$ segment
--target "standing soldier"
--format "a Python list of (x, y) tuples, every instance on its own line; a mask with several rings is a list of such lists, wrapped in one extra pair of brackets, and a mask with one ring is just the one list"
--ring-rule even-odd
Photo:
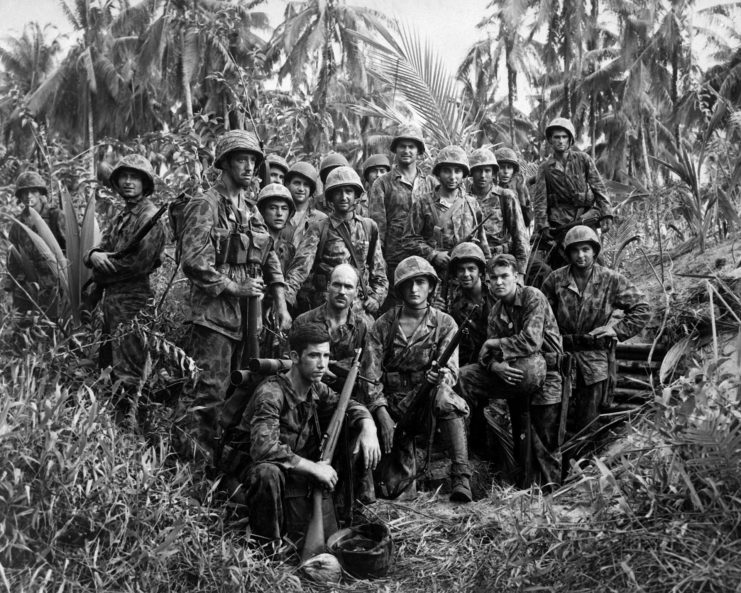
[(517, 480), (519, 486), (528, 487), (535, 474), (530, 471), (531, 461), (536, 460), (540, 484), (559, 484), (561, 479), (561, 461), (559, 437), (559, 417), (562, 385), (559, 364), (562, 351), (561, 339), (554, 315), (544, 295), (533, 287), (517, 285), (517, 263), (511, 254), (501, 254), (489, 261), (489, 280), (498, 299), (488, 318), (487, 339), (481, 350), (479, 362), (461, 368), (459, 385), (460, 393), (476, 415), (491, 397), (505, 399), (510, 409), (515, 455), (520, 475)]
[(393, 456), (398, 462), (381, 464), (396, 470), (397, 475), (379, 476), (388, 488), (398, 484), (414, 487), (414, 478), (416, 474), (416, 458), (413, 440), (394, 441), (395, 424), (406, 414), (409, 399), (426, 380), (437, 386), (423, 412), (415, 422), (425, 434), (431, 435), (430, 425), (437, 424), (451, 460), (452, 501), (470, 502), (472, 498), (470, 487), (470, 471), (465, 431), (465, 418), (468, 414), (468, 406), (452, 389), (458, 378), (458, 353), (457, 348), (444, 368), (436, 369), (431, 365), (452, 341), (458, 328), (452, 317), (429, 305), (440, 279), (434, 269), (426, 260), (415, 255), (401, 261), (395, 271), (394, 286), (403, 304), (383, 314), (369, 331), (363, 367), (365, 376), (378, 384), (367, 383), (366, 402), (380, 429), (382, 451), (386, 457)]
[(291, 304), (295, 304), (298, 291), (308, 280), (313, 288), (310, 298), (313, 309), (325, 301), (328, 279), (333, 268), (342, 263), (349, 263), (358, 270), (363, 295), (355, 310), (364, 311), (371, 316), (376, 314), (388, 291), (388, 281), (376, 224), (372, 219), (359, 216), (354, 212), (355, 204), (363, 189), (360, 178), (351, 167), (338, 167), (327, 178), (326, 195), (332, 207), (332, 213), (328, 218), (312, 224), (300, 244), (286, 278), (288, 287), (286, 298)]
[[(378, 225), (380, 239), (383, 249), (383, 255), (387, 264), (389, 278), (393, 278), (396, 267), (403, 257), (403, 244), (404, 232), (412, 205), (422, 194), (431, 192), (435, 185), (434, 179), (424, 175), (418, 165), (418, 158), (424, 154), (426, 150), (421, 130), (415, 126), (409, 125), (401, 128), (393, 139), (390, 149), (395, 155), (395, 162), (390, 171), (377, 179), (370, 191), (369, 205), (370, 216)], [(395, 291), (389, 291), (387, 302), (383, 306), (384, 311), (396, 305)]]
[(293, 163), (286, 175), (285, 184), (291, 193), (296, 210), (286, 226), (284, 233), (292, 242), (294, 247), (298, 247), (310, 225), (314, 222), (328, 217), (325, 213), (317, 209), (315, 205), (315, 195), (317, 184), (317, 171), (313, 166), (306, 162)]
[[(124, 209), (114, 218), (98, 245), (83, 256), (85, 265), (92, 268), (95, 283), (103, 289), (102, 309), (104, 320), (104, 333), (109, 336), (115, 332), (122, 332), (106, 349), (101, 348), (101, 364), (112, 364), (115, 379), (121, 382), (123, 393), (116, 396), (115, 404), (117, 422), (130, 429), (137, 427), (138, 396), (142, 383), (146, 349), (137, 333), (128, 326), (147, 305), (154, 296), (148, 276), (159, 266), (166, 239), (166, 233), (162, 224), (158, 223), (132, 247), (131, 242), (138, 231), (151, 220), (157, 210), (150, 198), (154, 190), (154, 173), (150, 162), (141, 155), (133, 154), (123, 158), (111, 172), (110, 184), (125, 202)], [(118, 258), (113, 255), (125, 248), (129, 252)], [(119, 325), (125, 326), (118, 330)]]
[(518, 277), (523, 281), (528, 259), (529, 247), (526, 228), (517, 194), (514, 190), (498, 186), (496, 182), (499, 166), (497, 159), (491, 151), (481, 147), (472, 153), (470, 159), (471, 178), (470, 191), (478, 200), (484, 216), (491, 216), (485, 223), (484, 227), (489, 247), (493, 255), (501, 253), (512, 253), (518, 262)]
[(517, 154), (513, 149), (506, 147), (501, 147), (495, 151), (495, 156), (499, 165), (499, 169), (497, 177), (497, 182), (500, 187), (504, 189), (514, 191), (519, 203), (525, 227), (528, 230), (533, 219), (533, 207), (526, 181), (523, 175), (520, 171), (520, 165)]
[(445, 306), (448, 296), (448, 269), (450, 261), (449, 251), (459, 243), (475, 240), (480, 241), (482, 250), (488, 259), (491, 255), (483, 227), (475, 232), (476, 226), (483, 221), (483, 214), (480, 206), (474, 197), (463, 190), (463, 179), (470, 173), (468, 157), (461, 147), (453, 145), (440, 150), (435, 160), (432, 174), (438, 177), (440, 184), (430, 193), (423, 195), (412, 206), (404, 233), (406, 255), (418, 255), (429, 261), (442, 278), (442, 294), (438, 297), (441, 308)]
[[(595, 263), (601, 247), (595, 231), (585, 226), (576, 226), (567, 233), (564, 245), (570, 264), (552, 272), (544, 282), (542, 289), (551, 304), (564, 340), (564, 349), (571, 352), (575, 361), (576, 377), (571, 405), (572, 417), (571, 430), (578, 432), (593, 422), (600, 413), (600, 406), (610, 403), (615, 371), (615, 343), (636, 335), (649, 321), (650, 309), (644, 295), (622, 274)], [(625, 312), (617, 323), (610, 325), (610, 320), (616, 308)]]
[(612, 223), (612, 209), (605, 185), (595, 164), (589, 155), (574, 148), (575, 130), (570, 120), (556, 117), (546, 128), (546, 137), (553, 150), (552, 156), (540, 165), (537, 173), (534, 199), (535, 221), (535, 233), (539, 235), (538, 242), (555, 242), (556, 247), (550, 250), (551, 255), (546, 262), (553, 270), (568, 263), (557, 249), (567, 231), (564, 226), (582, 224), (608, 232)]
[(390, 162), (387, 156), (383, 154), (374, 154), (367, 158), (363, 163), (361, 167), (365, 190), (365, 193), (362, 195), (356, 208), (356, 212), (361, 215), (366, 217), (370, 216), (368, 200), (372, 186), (376, 179), (382, 175), (389, 172), (391, 168)]
[(258, 212), (254, 214), (246, 198), (246, 192), (252, 187), (255, 171), (264, 157), (257, 140), (252, 134), (242, 130), (231, 130), (217, 141), (215, 166), (222, 171), (219, 181), (203, 195), (191, 199), (185, 209), (181, 239), (181, 267), (191, 283), (190, 304), (191, 341), (190, 352), (200, 370), (196, 384), (185, 387), (177, 409), (173, 441), (179, 453), (188, 459), (196, 458), (209, 463), (216, 435), (218, 417), (227, 390), (230, 372), (240, 366), (246, 333), (255, 336), (260, 324), (260, 319), (248, 319), (249, 299), (262, 299), (266, 286), (272, 289), (273, 307), (280, 329), (287, 329), (292, 322), (285, 306), (284, 280), (279, 259), (271, 245), (272, 241)]
[(315, 201), (317, 208), (328, 215), (331, 211), (331, 204), (327, 202), (326, 189), (326, 184), (328, 177), (331, 172), (339, 167), (350, 167), (349, 163), (344, 155), (335, 152), (331, 152), (322, 158), (319, 169), (319, 177), (325, 192), (317, 195)]
[(286, 160), (278, 154), (269, 154), (265, 159), (269, 169), (270, 183), (283, 184), (285, 176), (289, 170), (289, 166)]

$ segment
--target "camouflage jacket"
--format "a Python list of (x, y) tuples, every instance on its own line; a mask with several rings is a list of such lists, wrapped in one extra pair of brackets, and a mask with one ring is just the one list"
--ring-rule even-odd
[[(190, 281), (191, 287), (190, 294), (191, 322), (211, 329), (235, 340), (241, 339), (246, 321), (243, 317), (243, 299), (222, 293), (233, 283), (241, 283), (255, 271), (261, 274), (267, 286), (284, 283), (280, 260), (272, 246), (273, 242), (261, 218), (252, 215), (252, 209), (244, 199), (240, 199), (240, 208), (233, 210), (228, 199), (220, 193), (218, 184), (200, 196), (191, 199), (185, 209), (183, 217), (183, 231), (180, 238), (181, 262), (183, 271)], [(246, 252), (249, 263), (231, 263), (224, 260), (226, 256), (222, 248), (227, 241)]]
[(280, 262), (282, 272), (284, 276), (290, 265), (296, 252), (296, 248), (293, 244), (290, 239), (285, 238), (284, 234), (279, 234), (278, 238), (273, 238), (273, 247)]
[(409, 184), (403, 177), (397, 165), (393, 165), (391, 171), (380, 176), (375, 180), (370, 190), (369, 205), (370, 217), (377, 223), (379, 230), (379, 237), (383, 247), (383, 254), (389, 266), (394, 267), (405, 257), (403, 250), (403, 236), (412, 205), (420, 196), (431, 192), (437, 184), (437, 180), (431, 176), (425, 176), (419, 167), (413, 183)]
[[(244, 412), (230, 445), (243, 454), (241, 465), (249, 463), (273, 463), (287, 470), (294, 469), (302, 458), (318, 461), (323, 430), (327, 427), (339, 400), (339, 394), (322, 383), (314, 383), (306, 394), (297, 393), (287, 375), (282, 373), (267, 378), (257, 387)], [(371, 419), (368, 409), (351, 399), (347, 409), (347, 419), (349, 426), (354, 427), (363, 419)]]
[(552, 157), (541, 164), (537, 173), (534, 199), (535, 231), (540, 231), (549, 227), (557, 227), (574, 222), (589, 211), (594, 210), (588, 217), (594, 214), (599, 217), (612, 216), (611, 206), (604, 182), (594, 162), (588, 154), (571, 148), (567, 153), (563, 171), (558, 167), (556, 159)]
[[(346, 243), (340, 233), (341, 225), (345, 227), (364, 269), (362, 274), (370, 292), (368, 296), (383, 304), (388, 292), (389, 283), (386, 274), (386, 264), (383, 258), (379, 239), (375, 244), (375, 251), (369, 259), (369, 250), (372, 237), (367, 235), (363, 217), (355, 215), (348, 221), (342, 221), (332, 216), (325, 220), (312, 223), (297, 250), (290, 268), (286, 275), (286, 301), (295, 305), (296, 295), (303, 284), (308, 280), (315, 289), (326, 290), (326, 284), (332, 270), (339, 264), (348, 263), (354, 266), (353, 259)], [(324, 235), (324, 245), (321, 253), (318, 252)], [(370, 226), (375, 228), (375, 224), (371, 219)]]
[[(624, 311), (623, 318), (613, 325), (619, 341), (623, 341), (635, 335), (646, 325), (650, 318), (650, 307), (644, 295), (624, 275), (594, 263), (591, 277), (588, 281), (583, 294), (581, 294), (571, 273), (571, 266), (565, 266), (551, 273), (544, 282), (542, 290), (550, 302), (562, 334), (567, 335), (584, 335), (597, 328), (608, 324), (616, 309)], [(572, 352), (587, 385), (608, 379), (608, 352), (604, 350)]]
[[(458, 328), (451, 316), (433, 307), (429, 307), (425, 317), (411, 336), (407, 337), (395, 321), (400, 313), (400, 306), (388, 311), (380, 317), (369, 331), (361, 366), (365, 377), (382, 383), (374, 385), (364, 381), (365, 402), (371, 413), (383, 406), (389, 407), (389, 397), (397, 393), (409, 392), (418, 387), (431, 363), (436, 359), (451, 342)], [(457, 381), (459, 367), (458, 348), (446, 364), (453, 374), (453, 378)], [(396, 330), (392, 337), (391, 332), (396, 324)]]
[[(115, 274), (109, 274), (95, 269), (94, 277), (97, 284), (104, 287), (123, 283), (149, 286), (149, 276), (161, 263), (161, 259), (167, 236), (163, 219), (160, 219), (156, 225), (152, 228), (131, 253), (120, 258), (113, 259), (116, 269)], [(157, 208), (149, 198), (144, 198), (131, 208), (126, 207), (115, 216), (101, 238), (101, 242), (84, 256), (84, 264), (90, 266), (90, 256), (94, 251), (115, 252), (124, 248), (130, 241), (138, 230), (157, 212)]]
[(461, 366), (477, 362), (480, 350), (487, 337), (487, 322), (491, 308), (496, 301), (491, 295), (487, 286), (483, 282), (482, 291), (482, 301), (477, 303), (458, 286), (455, 287), (449, 300), (448, 311), (459, 326), (472, 310), (474, 306), (479, 305), (478, 312), (472, 316), (470, 324), (464, 333), (462, 331), (459, 347), (459, 361)]
[(358, 315), (350, 307), (346, 323), (332, 328), (327, 320), (327, 303), (300, 315), (293, 322), (294, 327), (303, 324), (316, 323), (326, 327), (330, 336), (331, 359), (338, 362), (343, 363), (340, 366), (349, 368), (357, 348), (363, 348), (368, 330), (366, 323), (362, 316)]
[(501, 253), (511, 253), (516, 259), (519, 273), (525, 274), (529, 252), (529, 244), (526, 227), (516, 192), (493, 184), (489, 191), (483, 196), (472, 194), (478, 201), (484, 217), (492, 215), (485, 223), (484, 227), (489, 247), (493, 255)]
[(511, 189), (516, 193), (520, 206), (523, 219), (526, 229), (529, 228), (530, 224), (533, 219), (533, 205), (527, 183), (522, 173), (515, 174), (510, 182), (506, 184), (500, 182), (499, 186), (505, 189)]
[[(430, 261), (435, 251), (448, 251), (463, 241), (468, 240), (467, 236), (484, 216), (476, 199), (459, 188), (451, 206), (447, 207), (442, 203), (437, 189), (423, 196), (412, 205), (404, 232), (405, 256), (418, 255)], [(488, 260), (491, 254), (483, 227), (474, 239), (478, 239), (481, 247)]]
[(282, 237), (291, 241), (295, 249), (299, 246), (309, 227), (313, 222), (328, 218), (325, 213), (317, 209), (314, 205), (314, 198), (310, 198), (311, 201), (299, 226), (295, 215), (290, 219), (281, 233)]

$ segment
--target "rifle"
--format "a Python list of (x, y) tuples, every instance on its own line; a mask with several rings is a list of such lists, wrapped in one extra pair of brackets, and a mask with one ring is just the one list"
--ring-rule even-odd
[[(341, 429), (349, 402), (358, 374), (362, 349), (357, 349), (350, 371), (345, 382), (336, 408), (329, 425), (322, 439), (320, 450), (320, 462), (331, 462), (338, 442)], [(322, 552), (325, 544), (322, 503), (323, 505), (323, 493), (321, 488), (314, 486), (312, 493), (312, 515), (306, 533), (302, 555), (302, 562)]]
[[(250, 358), (247, 365), (247, 370), (236, 370), (231, 373), (230, 378), (231, 384), (236, 387), (242, 386), (248, 382), (253, 375), (266, 375), (288, 371), (292, 368), (293, 362), (289, 359), (259, 358)], [(346, 375), (348, 371), (341, 366), (337, 360), (330, 360), (329, 367), (324, 376), (332, 382), (338, 379), (338, 374)], [(377, 384), (378, 382), (358, 374), (357, 379), (366, 382), (373, 384)]]
[[(252, 297), (247, 297), (247, 320), (245, 340), (245, 356), (252, 358), (260, 357), (260, 335), (262, 327), (262, 299), (257, 296)], [(257, 278), (261, 276), (261, 271), (258, 264), (253, 264), (248, 265), (248, 276), (252, 278)]]
[(483, 227), (486, 222), (495, 214), (492, 212), (487, 215), (479, 222), (476, 225), (466, 236), (461, 242), (469, 242), (474, 240), (476, 236)]
[(166, 212), (170, 204), (163, 204), (153, 216), (136, 232), (125, 246), (109, 256), (114, 259), (119, 259), (133, 252), (139, 244), (154, 227), (165, 212)]

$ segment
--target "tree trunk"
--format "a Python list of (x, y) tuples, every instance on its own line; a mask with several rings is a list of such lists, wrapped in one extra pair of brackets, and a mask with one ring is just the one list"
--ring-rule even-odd
[(515, 132), (515, 122), (514, 105), (517, 95), (517, 71), (512, 67), (510, 62), (511, 44), (508, 43), (506, 49), (506, 55), (505, 55), (507, 70), (508, 92), (509, 122), (510, 140), (513, 147), (517, 148)]
[[(596, 134), (597, 116), (596, 112), (597, 108), (597, 92), (593, 91), (590, 94), (590, 117), (589, 122), (591, 146), (591, 157), (596, 161)], [(591, 11), (591, 24), (593, 33), (588, 43), (588, 49), (592, 51), (596, 50), (599, 44), (599, 34), (597, 24), (599, 13), (599, 4), (598, 0), (592, 0)], [(592, 64), (589, 70), (591, 74), (596, 70), (596, 65)]]
[(186, 49), (185, 44), (185, 32), (184, 29), (181, 33), (181, 63), (183, 86), (183, 100), (185, 105), (187, 122), (187, 126), (192, 130), (194, 116), (192, 98), (192, 92), (190, 84), (189, 73), (186, 71), (185, 62)]

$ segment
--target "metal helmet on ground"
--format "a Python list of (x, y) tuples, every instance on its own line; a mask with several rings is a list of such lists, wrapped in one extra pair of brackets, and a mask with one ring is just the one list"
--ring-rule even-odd
[(16, 182), (15, 196), (18, 197), (23, 190), (32, 190), (32, 189), (41, 191), (48, 196), (48, 192), (45, 181), (39, 173), (34, 171), (27, 171), (22, 173), (17, 177)]
[(399, 141), (408, 140), (417, 144), (420, 156), (426, 152), (426, 148), (421, 128), (412, 124), (407, 124), (399, 127), (399, 128), (391, 143), (390, 148), (391, 152), (395, 152)]
[(587, 243), (591, 244), (595, 252), (595, 257), (601, 252), (601, 244), (595, 231), (591, 228), (585, 225), (580, 225), (574, 227), (567, 232), (563, 240), (564, 250), (568, 253), (570, 247), (580, 243)]
[(387, 575), (390, 565), (394, 547), (388, 527), (380, 523), (371, 523), (343, 529), (333, 534), (327, 541), (327, 549), (337, 557), (343, 569), (355, 578), (365, 579), (382, 578)]
[(302, 177), (309, 182), (311, 189), (311, 194), (315, 194), (317, 183), (317, 178), (318, 174), (315, 168), (308, 162), (303, 161), (292, 164), (285, 176), (284, 182), (287, 186), (292, 178), (298, 176)]
[(470, 168), (469, 161), (464, 149), (456, 145), (450, 145), (441, 149), (436, 156), (434, 165), (432, 171), (433, 175), (437, 175), (440, 168), (446, 165), (452, 165), (460, 167), (464, 172), (464, 176), (468, 176), (470, 173)]
[(566, 118), (559, 117), (552, 120), (545, 129), (546, 138), (548, 139), (553, 132), (557, 129), (562, 129), (569, 134), (571, 144), (574, 144), (576, 132), (572, 122)]
[(257, 206), (261, 213), (263, 209), (271, 199), (279, 199), (285, 201), (289, 207), (289, 217), (293, 215), (296, 209), (291, 193), (285, 185), (277, 183), (270, 183), (259, 192), (257, 200)]
[(367, 182), (367, 173), (369, 169), (376, 167), (385, 167), (388, 172), (391, 168), (391, 164), (388, 158), (385, 154), (373, 154), (365, 160), (362, 164), (362, 173), (363, 177)]
[(405, 281), (418, 276), (424, 276), (428, 278), (434, 287), (439, 283), (440, 279), (434, 268), (428, 261), (421, 257), (417, 256), (409, 256), (399, 263), (394, 273), (394, 288), (397, 292), (401, 286)]
[(352, 187), (356, 192), (356, 196), (360, 196), (365, 191), (359, 176), (350, 166), (341, 166), (330, 171), (325, 184), (324, 192), (327, 199), (331, 200), (330, 196), (334, 189), (347, 186)]
[(289, 166), (287, 162), (284, 158), (279, 155), (275, 154), (270, 154), (266, 156), (266, 161), (269, 167), (275, 167), (281, 169), (285, 175), (289, 170)]
[(470, 169), (472, 171), (477, 167), (489, 166), (493, 168), (495, 176), (499, 169), (499, 165), (495, 154), (491, 150), (484, 148), (479, 148), (473, 151), (469, 159)]
[(223, 159), (230, 153), (236, 151), (244, 151), (252, 153), (256, 156), (256, 168), (265, 157), (260, 145), (259, 141), (253, 133), (243, 130), (230, 130), (221, 136), (217, 141), (215, 149), (215, 159), (214, 166), (218, 169), (222, 169)]
[(497, 160), (500, 167), (505, 163), (514, 166), (516, 172), (518, 172), (520, 168), (519, 161), (517, 154), (514, 150), (508, 147), (503, 147), (495, 150), (495, 156)]
[(457, 245), (450, 253), (449, 272), (453, 276), (456, 272), (457, 265), (466, 261), (472, 261), (477, 264), (482, 275), (484, 273), (486, 264), (486, 258), (481, 248), (473, 242), (464, 242)]
[(144, 156), (137, 154), (131, 154), (122, 158), (116, 165), (110, 174), (109, 180), (112, 187), (118, 191), (118, 179), (121, 173), (125, 170), (132, 170), (142, 175), (143, 193), (144, 196), (151, 195), (154, 189), (154, 170), (149, 160)]
[(334, 152), (326, 155), (320, 162), (319, 175), (323, 183), (326, 183), (326, 181), (330, 172), (338, 167), (349, 167), (349, 163), (344, 155)]

